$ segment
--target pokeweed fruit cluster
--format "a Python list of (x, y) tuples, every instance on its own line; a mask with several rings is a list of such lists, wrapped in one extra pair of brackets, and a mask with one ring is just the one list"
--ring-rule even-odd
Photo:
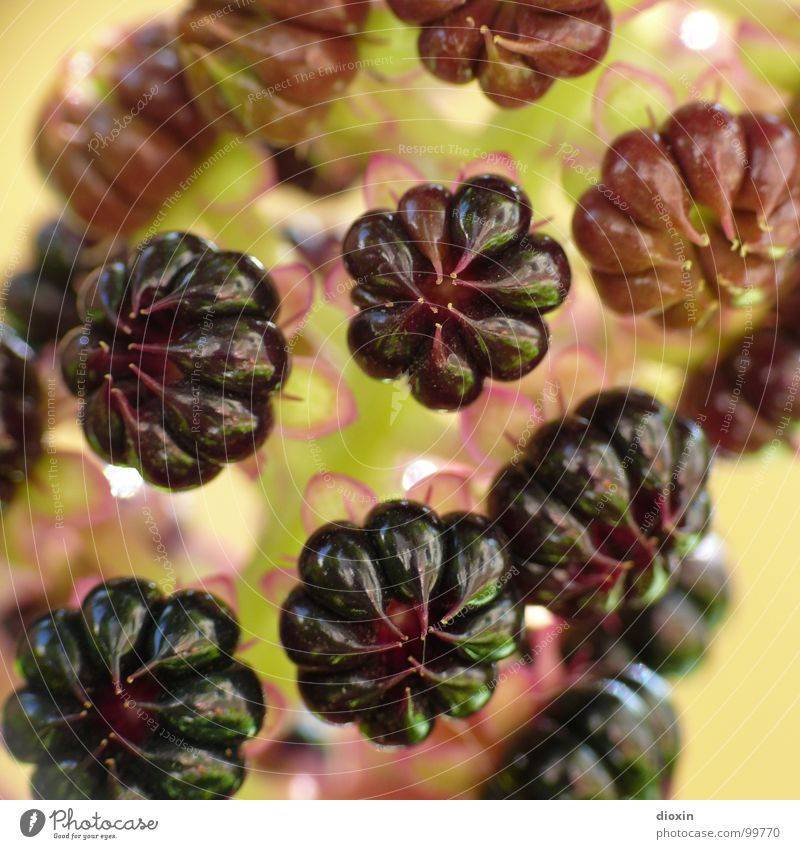
[(43, 429), (43, 398), (38, 376), (34, 364), (34, 353), (8, 325), (0, 324), (0, 506), (5, 506), (12, 500), (19, 484), (23, 482), (40, 454)]
[(36, 157), (47, 179), (62, 193), (70, 207), (96, 233), (114, 235), (130, 233), (151, 221), (182, 181), (190, 175), (212, 135), (190, 98), (174, 43), (176, 37), (168, 24), (156, 22), (131, 30), (116, 30), (108, 45), (99, 47), (96, 58), (81, 51), (69, 57), (42, 111), (36, 141)]
[(580, 800), (599, 799), (659, 799), (669, 784), (680, 747), (680, 735), (675, 712), (669, 701), (669, 689), (665, 681), (642, 664), (633, 664), (608, 677), (578, 683), (560, 695), (532, 720), (532, 724), (510, 743), (500, 770), (487, 784), (484, 795), (488, 798), (545, 800), (552, 799)]
[(503, 534), (489, 531), (488, 520), (476, 514), (455, 513), (440, 517), (423, 504), (395, 500), (375, 507), (361, 529), (346, 523), (325, 526), (307, 541), (299, 559), (300, 586), (286, 599), (281, 620), (281, 638), (288, 655), (298, 667), (298, 687), (307, 706), (322, 718), (333, 723), (357, 723), (363, 734), (378, 745), (412, 745), (428, 738), (438, 717), (465, 718), (482, 708), (490, 698), (497, 674), (496, 662), (514, 653), (521, 628), (522, 610), (510, 585), (511, 567)]
[(619, 623), (619, 633), (636, 658), (663, 675), (683, 675), (693, 670), (704, 658), (711, 646), (716, 630), (726, 615), (730, 602), (729, 575), (716, 540), (707, 537), (681, 564), (671, 588), (658, 602), (640, 611), (623, 611)]
[(348, 338), (353, 357), (368, 375), (385, 381), (407, 376), (414, 398), (429, 408), (454, 411), (477, 400), (486, 378), (509, 381), (523, 377), (540, 363), (548, 349), (548, 330), (540, 315), (561, 305), (569, 290), (572, 275), (564, 251), (552, 238), (531, 231), (532, 207), (523, 189), (503, 178), (488, 173), (461, 184), (454, 193), (436, 183), (414, 186), (401, 197), (396, 211), (371, 211), (357, 220), (344, 238), (342, 250), (345, 265), (356, 284), (350, 296), (360, 311), (350, 322)]
[(508, 537), (528, 603), (541, 604), (566, 617), (614, 612), (623, 604), (644, 607), (663, 595), (682, 558), (689, 554), (709, 531), (710, 501), (706, 486), (711, 456), (702, 428), (638, 390), (606, 390), (580, 404), (574, 414), (545, 425), (535, 433), (520, 460), (505, 467), (494, 480), (489, 496), (490, 515)]
[(519, 2), (509, 3), (492, 0), (388, 0), (389, 6), (402, 21), (421, 26), (418, 42), (419, 55), (426, 68), (437, 77), (451, 83), (463, 84), (477, 79), (486, 96), (504, 108), (517, 108), (540, 99), (557, 79), (581, 76), (592, 70), (604, 57), (608, 50), (612, 32), (612, 17), (605, 0), (542, 0), (536, 3)]
[(605, 304), (619, 313), (660, 316), (668, 327), (683, 328), (702, 325), (719, 305), (736, 308), (769, 302), (786, 275), (791, 253), (800, 247), (800, 220), (795, 212), (800, 190), (800, 138), (794, 127), (773, 115), (747, 112), (736, 116), (720, 105), (693, 101), (677, 110), (659, 130), (641, 128), (622, 135), (609, 147), (601, 167), (600, 182), (587, 191), (579, 201), (572, 224), (576, 243), (590, 266), (595, 284)]
[(209, 799), (231, 797), (241, 785), (245, 772), (241, 744), (258, 733), (266, 712), (261, 684), (252, 669), (233, 658), (241, 633), (236, 618), (223, 602), (206, 593), (187, 589), (165, 597), (154, 583), (133, 579), (119, 579), (98, 585), (86, 596), (80, 610), (56, 609), (34, 623), (21, 640), (17, 662), (27, 684), (8, 698), (3, 713), (3, 737), (14, 756), (36, 765), (31, 782), (34, 796), (46, 799)]
[(248, 458), (261, 446), (272, 428), (271, 396), (279, 389), (289, 370), (286, 340), (275, 322), (280, 297), (270, 276), (259, 260), (245, 254), (221, 250), (207, 240), (185, 233), (163, 233), (137, 247), (125, 260), (114, 261), (97, 269), (85, 278), (78, 295), (78, 308), (86, 323), (64, 336), (59, 349), (63, 375), (71, 392), (83, 402), (81, 420), (88, 443), (107, 463), (136, 467), (151, 484), (174, 490), (196, 487), (214, 478), (225, 464)]
[(13, 276), (8, 282), (6, 293), (7, 320), (30, 346), (36, 349), (54, 341), (78, 321), (72, 283), (88, 270), (85, 263), (91, 239), (63, 220), (53, 220), (42, 226), (35, 236), (32, 267)]
[[(319, 495), (337, 471), (304, 480), (302, 516), (287, 516), (284, 531), (306, 526), (295, 588), (253, 622), (257, 642), (279, 644), (295, 671), (278, 731), (248, 757), (253, 777), (304, 776), (320, 796), (358, 771), (336, 759), (355, 750), (369, 782), (391, 772), (394, 785), (367, 788), (366, 795), (398, 795), (398, 774), (420, 793), (527, 799), (651, 799), (669, 795), (681, 738), (662, 675), (683, 675), (701, 662), (729, 603), (728, 572), (710, 526), (710, 441), (736, 453), (756, 447), (781, 430), (797, 389), (796, 296), (784, 297), (799, 240), (800, 137), (783, 119), (702, 102), (681, 107), (659, 128), (628, 132), (610, 145), (598, 180), (575, 211), (573, 233), (605, 304), (619, 313), (660, 317), (668, 328), (699, 328), (712, 312), (779, 303), (750, 341), (723, 338), (722, 369), (692, 373), (680, 407), (693, 421), (637, 389), (604, 390), (568, 411), (529, 434), (541, 410), (529, 395), (552, 341), (545, 317), (568, 298), (573, 276), (563, 245), (543, 234), (509, 155), (494, 170), (465, 162), (456, 185), (442, 186), (384, 150), (366, 168), (365, 195), (392, 197), (388, 207), (373, 201), (346, 232), (310, 232), (298, 192), (336, 194), (363, 167), (363, 127), (384, 147), (417, 139), (419, 121), (375, 72), (355, 87), (362, 47), (398, 59), (384, 33), (367, 34), (367, 0), (188, 0), (176, 20), (114, 32), (101, 53), (73, 54), (42, 112), (36, 146), (38, 161), (80, 223), (49, 223), (36, 238), (32, 267), (10, 281), (0, 345), (0, 503), (4, 510), (29, 471), (32, 513), (41, 476), (42, 394), (38, 380), (51, 342), (89, 447), (103, 463), (135, 468), (150, 485), (175, 492), (200, 486), (259, 450), (273, 429), (273, 403), (288, 378), (297, 337), (296, 376), (345, 352), (314, 326), (304, 338), (305, 317), (331, 331), (329, 304), (349, 289), (355, 309), (335, 325), (358, 367), (374, 380), (404, 381), (421, 406), (408, 409), (414, 440), (378, 425), (364, 468), (378, 458), (413, 472), (406, 450), (433, 451), (423, 428), (439, 426), (455, 456), (471, 456), (455, 513), (410, 500), (377, 501), (379, 476)], [(167, 594), (146, 579), (118, 578), (95, 585), (78, 609), (55, 608), (26, 628), (16, 657), (23, 682), (4, 704), (3, 739), (12, 756), (32, 766), (31, 793), (45, 799), (213, 799), (236, 795), (246, 775), (245, 744), (258, 736), (267, 712), (262, 685), (253, 669), (236, 659), (241, 630), (230, 606), (208, 593), (186, 588)], [(539, 100), (557, 80), (584, 76), (605, 59), (613, 23), (607, 0), (387, 0), (397, 18), (419, 27), (418, 56), (435, 77), (457, 84), (476, 80), (490, 100), (507, 110)], [(174, 198), (218, 160), (200, 156), (226, 130), (246, 136), (272, 165), (254, 170), (293, 184), (284, 236), (309, 264), (307, 290), (250, 256), (162, 226)], [(494, 415), (530, 410), (527, 443), (489, 484), (485, 517), (473, 506), (482, 477), (469, 427), (486, 389), (480, 426), (514, 439)], [(273, 509), (284, 509), (277, 487), (319, 465), (324, 446), (302, 459), (286, 422), (286, 464), (261, 478)], [(350, 387), (309, 377), (307, 391), (289, 396), (310, 414), (328, 402), (338, 415)], [(255, 193), (234, 210), (211, 199), (201, 228), (223, 229), (250, 205), (271, 216)], [(441, 87), (414, 74), (391, 82), (422, 105), (441, 100)], [(300, 329), (288, 344), (276, 318), (303, 295)], [(419, 482), (404, 492), (434, 503), (439, 473)], [(246, 572), (269, 593), (275, 575), (255, 572), (282, 549), (269, 551)], [(62, 433), (48, 381), (47, 421), (56, 453)], [(309, 517), (333, 515), (330, 498), (352, 518), (313, 529)], [(568, 93), (555, 110), (566, 128), (573, 122)], [(469, 771), (457, 790), (436, 778)], [(318, 221), (324, 227), (337, 199), (325, 198)], [(48, 590), (18, 609), (20, 623)], [(371, 511), (360, 521), (359, 498), (368, 492)], [(151, 515), (147, 533), (167, 549)], [(240, 578), (216, 574), (234, 594)], [(269, 532), (267, 545), (282, 545), (287, 536)], [(427, 413), (464, 411), (461, 421)], [(257, 219), (250, 235), (268, 239)], [(491, 107), (496, 120), (518, 120)], [(556, 383), (564, 360), (553, 357)], [(489, 382), (519, 382), (510, 391)]]
[(179, 47), (189, 85), (205, 115), (215, 125), (246, 133), (279, 147), (287, 147), (314, 137), (321, 132), (323, 119), (337, 98), (342, 97), (358, 71), (358, 48), (352, 34), (363, 26), (369, 4), (363, 2), (324, 4), (313, 2), (290, 3), (279, 0), (258, 0), (229, 9), (226, 3), (200, 0), (181, 16), (179, 23), (180, 37)]
[[(697, 367), (687, 375), (679, 404), (684, 413), (701, 421), (711, 443), (724, 454), (736, 456), (757, 451), (769, 445), (791, 444), (800, 414), (798, 369), (800, 365), (800, 339), (796, 325), (800, 317), (800, 291), (793, 287), (789, 292), (781, 292), (765, 320), (754, 329), (749, 328), (725, 345), (714, 359)], [(787, 281), (796, 287), (798, 269), (793, 265)]]
[(662, 676), (683, 676), (695, 670), (703, 661), (711, 648), (720, 625), (727, 613), (730, 603), (730, 577), (722, 544), (715, 535), (708, 535), (681, 562), (667, 592), (653, 603), (645, 606), (623, 606), (612, 615), (587, 618), (580, 622), (573, 622), (560, 641), (560, 648), (567, 665), (574, 670), (593, 668), (598, 664), (622, 665), (636, 661), (643, 663)]

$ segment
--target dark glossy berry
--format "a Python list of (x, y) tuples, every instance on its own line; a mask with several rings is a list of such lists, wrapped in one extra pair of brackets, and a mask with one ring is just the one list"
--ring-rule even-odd
[(737, 117), (719, 105), (696, 102), (680, 107), (659, 130), (635, 130), (618, 137), (604, 158), (599, 182), (581, 198), (572, 223), (576, 243), (589, 264), (602, 300), (619, 313), (660, 316), (668, 327), (685, 328), (702, 324), (719, 305), (742, 308), (769, 300), (785, 277), (790, 254), (800, 246), (800, 222), (795, 209), (800, 196), (800, 138), (793, 128), (772, 115), (745, 113)]
[(136, 30), (117, 33), (113, 42), (99, 49), (88, 69), (86, 52), (69, 57), (41, 114), (36, 149), (38, 164), (74, 210), (94, 232), (107, 234), (128, 233), (148, 223), (192, 171), (211, 138), (206, 124), (191, 102), (175, 47), (173, 29), (164, 23), (149, 23)]
[(555, 79), (580, 76), (589, 72), (604, 58), (609, 46), (612, 30), (612, 17), (605, 0), (541, 0), (535, 3), (522, 2), (508, 3), (495, 0), (389, 0), (389, 5), (401, 20), (421, 26), (418, 42), (419, 55), (427, 69), (438, 78), (460, 85), (476, 79), (487, 96), (501, 107), (516, 108), (537, 100), (547, 92)]
[(682, 558), (693, 549), (707, 532), (711, 510), (705, 484), (711, 459), (703, 431), (639, 390), (608, 390), (584, 401), (571, 416), (545, 425), (534, 434), (521, 461), (508, 465), (495, 479), (489, 495), (490, 515), (508, 536), (528, 603), (543, 604), (563, 616), (607, 614), (624, 604), (639, 607), (652, 603), (667, 590), (668, 580)]
[(755, 452), (771, 444), (781, 444), (787, 440), (798, 415), (794, 408), (798, 388), (794, 376), (800, 367), (800, 341), (791, 334), (775, 328), (762, 328), (739, 340), (719, 362), (705, 366), (688, 376), (681, 398), (681, 410), (700, 421), (709, 438), (723, 453), (733, 455)]
[(669, 783), (680, 748), (680, 739), (675, 713), (669, 702), (669, 690), (664, 680), (642, 665), (636, 664), (609, 678), (581, 682), (563, 692), (509, 745), (502, 767), (485, 787), (485, 796), (493, 799), (570, 800), (608, 799), (659, 799), (667, 796), (663, 788)]
[(718, 538), (710, 534), (688, 555), (682, 560), (665, 595), (647, 607), (629, 608), (624, 606), (614, 615), (572, 623), (561, 637), (561, 651), (571, 669), (615, 667), (634, 660), (644, 663), (662, 676), (681, 676), (693, 671), (703, 660), (713, 641), (716, 630), (726, 614), (730, 599), (729, 578), (724, 559), (724, 550)]
[(54, 220), (45, 224), (36, 235), (32, 267), (14, 276), (9, 282), (6, 295), (7, 319), (23, 339), (35, 349), (55, 340), (78, 322), (73, 285), (88, 270), (87, 257), (92, 239), (62, 220)]
[(42, 394), (33, 360), (34, 356), (32, 349), (24, 343), (8, 325), (0, 324), (0, 508), (11, 501), (18, 485), (24, 481), (41, 452), (41, 442), (43, 426)]
[(662, 675), (683, 675), (693, 670), (704, 658), (713, 640), (715, 631), (726, 613), (730, 601), (729, 578), (718, 541), (708, 537), (680, 564), (673, 587), (663, 598), (651, 606), (639, 611), (623, 611), (620, 620), (620, 637), (630, 648), (634, 656)]
[(363, 735), (381, 745), (413, 745), (428, 737), (438, 716), (461, 718), (477, 712), (491, 698), (497, 661), (515, 652), (523, 610), (508, 587), (511, 571), (503, 535), (489, 531), (487, 519), (473, 514), (450, 514), (441, 518), (422, 504), (394, 500), (380, 505), (369, 514), (363, 529), (347, 524), (328, 525), (315, 533), (305, 544), (298, 563), (302, 583), (286, 600), (281, 619), (281, 639), (289, 657), (298, 667), (299, 689), (307, 707), (331, 723), (358, 723)]
[(344, 4), (322, 4), (316, 0), (290, 4), (276, 0), (260, 0), (234, 7), (220, 0), (216, 2), (198, 2), (181, 16), (179, 23), (179, 46), (189, 86), (203, 112), (214, 125), (245, 133), (275, 146), (286, 147), (313, 139), (321, 132), (323, 119), (335, 100), (343, 95), (356, 74), (359, 64), (356, 40), (348, 33), (361, 28), (367, 4), (356, 2), (349, 11)]
[(83, 403), (81, 416), (84, 432), (92, 448), (109, 463), (136, 467), (151, 484), (176, 490), (205, 484), (221, 471), (222, 465), (250, 457), (264, 441), (272, 428), (271, 395), (278, 390), (288, 371), (288, 357), (284, 335), (273, 322), (278, 310), (278, 293), (266, 269), (253, 256), (221, 250), (206, 240), (185, 233), (163, 233), (136, 248), (125, 261), (114, 261), (87, 275), (78, 294), (78, 308), (86, 323), (66, 334), (59, 347), (62, 372), (69, 388)]
[(240, 745), (257, 734), (265, 716), (264, 692), (254, 671), (232, 658), (239, 640), (239, 626), (228, 606), (207, 593), (190, 590), (164, 596), (154, 583), (132, 579), (119, 579), (98, 585), (86, 597), (80, 610), (57, 609), (34, 622), (20, 642), (16, 665), (27, 684), (8, 698), (3, 715), (3, 738), (14, 757), (37, 766), (32, 777), (33, 796), (47, 799), (112, 799), (141, 797), (155, 799), (206, 799), (231, 797), (239, 788), (246, 773)]
[(793, 262), (786, 280), (795, 287), (788, 293), (781, 292), (770, 312), (755, 329), (749, 325), (737, 339), (728, 342), (717, 358), (703, 363), (687, 375), (680, 402), (680, 410), (700, 422), (713, 446), (722, 453), (736, 456), (792, 442), (795, 425), (800, 418), (800, 333), (797, 328), (800, 317), (800, 290), (796, 285), (800, 266)]
[(532, 209), (523, 189), (496, 175), (481, 175), (461, 185), (454, 194), (438, 184), (413, 186), (401, 198), (396, 212), (373, 211), (356, 220), (345, 237), (342, 250), (347, 270), (357, 283), (350, 296), (361, 311), (351, 320), (348, 344), (358, 364), (372, 377), (391, 380), (407, 375), (414, 397), (427, 407), (451, 411), (472, 403), (481, 393), (485, 378), (509, 381), (521, 378), (541, 362), (548, 348), (548, 330), (540, 315), (562, 304), (572, 280), (568, 263), (560, 244), (546, 236), (530, 232)]

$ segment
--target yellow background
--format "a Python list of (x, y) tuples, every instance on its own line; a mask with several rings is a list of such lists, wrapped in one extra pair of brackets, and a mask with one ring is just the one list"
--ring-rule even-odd
[[(736, 597), (731, 615), (715, 643), (711, 658), (701, 671), (677, 685), (677, 700), (688, 742), (680, 766), (677, 796), (684, 798), (800, 798), (800, 499), (800, 464), (786, 453), (776, 452), (769, 456), (731, 465), (717, 464), (713, 482), (718, 528), (729, 542)], [(161, 0), (0, 0), (0, 205), (0, 261), (5, 269), (25, 261), (25, 236), (54, 201), (36, 173), (30, 147), (35, 111), (61, 54), (71, 47), (90, 44), (110, 22), (142, 17), (180, 4)]]

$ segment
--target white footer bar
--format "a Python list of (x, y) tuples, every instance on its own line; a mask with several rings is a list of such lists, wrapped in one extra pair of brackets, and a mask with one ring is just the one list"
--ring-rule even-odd
[(800, 802), (749, 801), (625, 802), (424, 802), (415, 801), (319, 802), (8, 802), (0, 802), (0, 847), (79, 844), (181, 849), (293, 849), (297, 846), (333, 849), (461, 849), (461, 845), (477, 849), (584, 849), (663, 847), (767, 847), (799, 849), (800, 845)]

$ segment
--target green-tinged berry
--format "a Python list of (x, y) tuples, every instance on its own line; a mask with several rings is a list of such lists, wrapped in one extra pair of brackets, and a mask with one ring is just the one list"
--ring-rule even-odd
[(415, 185), (399, 199), (397, 211), (371, 211), (353, 223), (341, 246), (345, 265), (356, 284), (350, 296), (360, 311), (351, 321), (348, 336), (350, 349), (356, 361), (369, 376), (388, 381), (406, 376), (416, 399), (429, 408), (454, 411), (477, 400), (487, 379), (517, 381), (537, 367), (547, 353), (549, 337), (542, 315), (561, 305), (569, 290), (572, 273), (561, 245), (549, 237), (531, 231), (532, 209), (524, 190), (504, 178), (488, 174), (466, 181), (453, 193), (438, 184)]
[(87, 323), (64, 336), (59, 349), (62, 372), (69, 388), (84, 404), (81, 415), (84, 432), (92, 448), (108, 463), (136, 467), (151, 484), (176, 491), (201, 485), (218, 475), (224, 464), (241, 461), (257, 451), (272, 429), (271, 396), (279, 389), (289, 370), (286, 340), (274, 321), (278, 311), (278, 293), (270, 276), (258, 259), (241, 253), (220, 250), (209, 242), (186, 233), (161, 233), (131, 252), (127, 259), (111, 262), (88, 275), (79, 290), (78, 305)]
[(299, 571), (303, 583), (285, 601), (281, 622), (281, 638), (288, 655), (298, 667), (300, 693), (310, 709), (332, 723), (357, 723), (365, 736), (382, 745), (412, 745), (426, 739), (440, 715), (459, 718), (473, 714), (490, 699), (496, 675), (495, 663), (514, 652), (521, 625), (522, 609), (508, 588), (511, 567), (502, 534), (490, 531), (487, 520), (475, 514), (455, 513), (440, 518), (425, 505), (395, 500), (374, 508), (361, 529), (347, 524), (328, 525), (315, 533), (307, 542), (300, 557)]
[(117, 579), (99, 585), (87, 595), (79, 611), (56, 610), (34, 623), (20, 642), (17, 665), (27, 684), (8, 698), (3, 713), (3, 738), (14, 757), (37, 766), (32, 779), (33, 796), (47, 799), (119, 799), (123, 798), (186, 799), (226, 798), (236, 793), (245, 776), (241, 745), (258, 733), (264, 719), (265, 705), (261, 685), (253, 670), (233, 658), (240, 636), (235, 616), (223, 602), (206, 593), (189, 589), (165, 597), (153, 583), (134, 579)]
[(700, 428), (638, 390), (608, 390), (584, 401), (570, 417), (546, 424), (534, 434), (522, 459), (505, 467), (493, 482), (489, 498), (491, 516), (508, 536), (527, 600), (566, 616), (607, 614), (625, 606), (640, 608), (650, 604), (663, 595), (681, 559), (693, 550), (708, 530), (710, 511), (706, 483), (710, 462), (709, 448)]
[(560, 694), (509, 746), (501, 768), (486, 785), (484, 796), (497, 799), (657, 799), (663, 797), (663, 788), (668, 785), (680, 747), (676, 715), (669, 702), (669, 691), (664, 681), (644, 666), (634, 665), (609, 678), (580, 682)]

